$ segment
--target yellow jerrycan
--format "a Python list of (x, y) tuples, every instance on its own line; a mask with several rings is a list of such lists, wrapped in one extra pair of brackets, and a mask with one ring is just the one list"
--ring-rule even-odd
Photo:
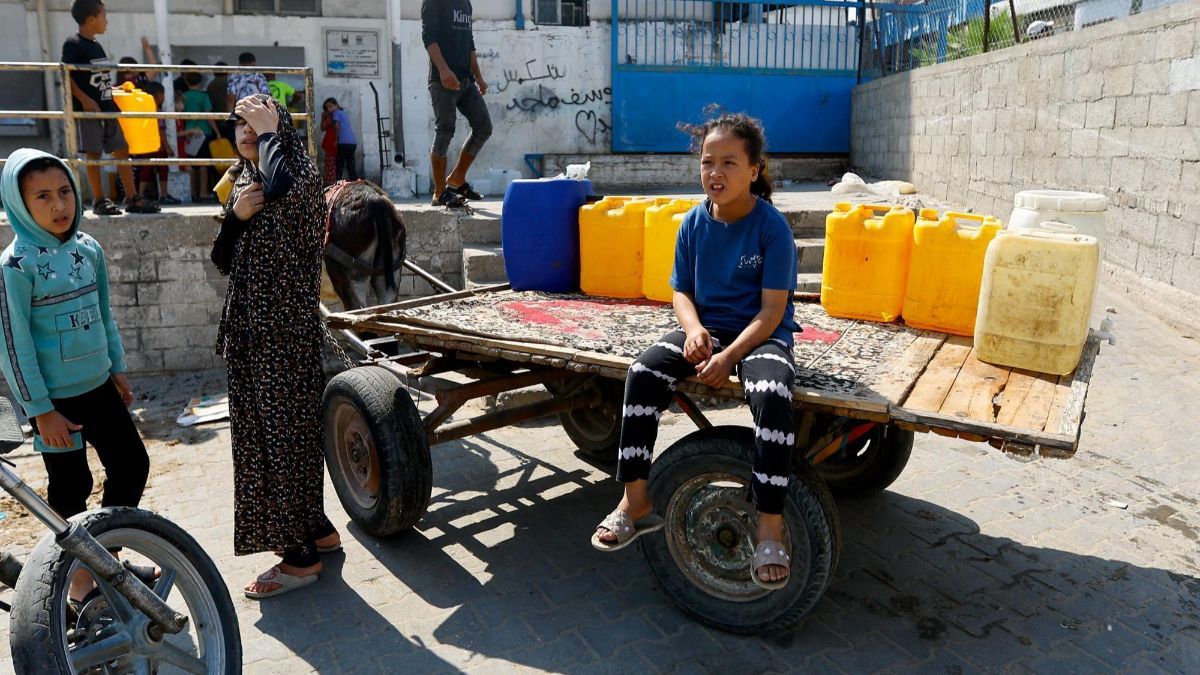
[(642, 198), (615, 197), (604, 199), (580, 208), (580, 288), (585, 294), (624, 298), (640, 298), (642, 281), (643, 230), (645, 210), (654, 205), (654, 200)]
[[(160, 139), (157, 120), (152, 118), (126, 118), (122, 117), (118, 121), (129, 148), (129, 153), (134, 155), (155, 153), (160, 149)], [(157, 112), (157, 107), (152, 95), (136, 88), (132, 82), (127, 82), (112, 90), (113, 100), (121, 112)]]
[(645, 297), (654, 300), (669, 302), (673, 299), (673, 290), (669, 284), (669, 279), (672, 274), (677, 234), (685, 214), (697, 204), (696, 200), (676, 199), (666, 204), (654, 206), (646, 210), (644, 234), (644, 255), (642, 289)]
[(890, 323), (901, 315), (908, 273), (915, 217), (912, 210), (902, 206), (882, 205), (855, 205), (839, 202), (827, 217), (821, 296), (821, 304), (830, 316)]
[(974, 332), (985, 253), (988, 245), (1004, 225), (989, 215), (947, 212), (940, 217), (935, 209), (923, 209), (914, 227), (908, 278), (902, 313), (905, 323), (913, 327), (971, 337)]
[(986, 252), (974, 338), (977, 357), (984, 362), (1063, 376), (1073, 371), (1079, 362), (1088, 332), (1088, 322), (1099, 265), (1099, 244), (1096, 237), (1039, 229), (1035, 230), (1007, 230), (997, 233)]

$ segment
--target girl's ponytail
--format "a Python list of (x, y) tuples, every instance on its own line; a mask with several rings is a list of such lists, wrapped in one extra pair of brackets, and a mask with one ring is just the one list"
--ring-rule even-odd
[(773, 189), (765, 156), (760, 160), (758, 177), (752, 183), (750, 187), (750, 192), (764, 201), (768, 203), (772, 203), (772, 196)]

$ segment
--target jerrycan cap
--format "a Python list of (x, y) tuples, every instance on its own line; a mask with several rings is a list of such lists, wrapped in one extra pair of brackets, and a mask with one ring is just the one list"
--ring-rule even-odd
[(1107, 210), (1108, 200), (1104, 195), (1096, 193), (1052, 190), (1029, 190), (1018, 192), (1014, 198), (1014, 204), (1016, 208), (1022, 208), (1034, 210), (1047, 210), (1073, 212), (1103, 212)]

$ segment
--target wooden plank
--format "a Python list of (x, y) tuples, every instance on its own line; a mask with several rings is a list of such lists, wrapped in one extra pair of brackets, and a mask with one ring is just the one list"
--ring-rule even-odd
[(948, 337), (945, 333), (921, 332), (908, 346), (889, 370), (877, 376), (869, 387), (875, 394), (893, 403), (899, 403), (913, 390), (919, 377), (926, 369), (936, 353)]
[(892, 417), (900, 422), (924, 425), (936, 433), (947, 433), (958, 436), (964, 433), (987, 439), (992, 439), (1073, 452), (1077, 444), (1078, 437), (1052, 433), (1044, 431), (1038, 432), (965, 418), (966, 419), (939, 413), (894, 407), (890, 410)]
[(1100, 340), (1093, 335), (1089, 337), (1078, 365), (1073, 373), (1060, 379), (1050, 414), (1045, 427), (1047, 431), (1078, 438), (1080, 434), (1086, 397), (1094, 365), (1100, 346)]
[(386, 313), (392, 311), (425, 306), (446, 301), (466, 298), (487, 293), (494, 293), (509, 290), (509, 284), (500, 284), (485, 286), (474, 289), (459, 291), (455, 293), (446, 293), (411, 299), (394, 303), (364, 308), (348, 312), (339, 313), (353, 316), (366, 317)]
[(1008, 380), (1010, 369), (1000, 367), (979, 361), (973, 349), (964, 362), (939, 412), (943, 414), (990, 423), (996, 421), (995, 398), (1001, 392)]
[(939, 411), (957, 376), (972, 349), (972, 342), (970, 338), (958, 336), (952, 336), (947, 338), (937, 351), (927, 367), (917, 380), (911, 392), (903, 403), (903, 408), (933, 412)]
[(1058, 378), (1054, 376), (1016, 369), (1010, 375), (1007, 387), (1003, 393), (1000, 412), (996, 421), (1003, 425), (1026, 429), (1035, 432), (1044, 430), (1053, 400)]

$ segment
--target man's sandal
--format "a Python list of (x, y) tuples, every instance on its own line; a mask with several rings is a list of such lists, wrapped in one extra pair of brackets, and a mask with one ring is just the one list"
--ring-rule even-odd
[(433, 203), (434, 206), (442, 206), (453, 209), (466, 207), (467, 203), (466, 199), (451, 188), (447, 187), (437, 197)]
[(447, 189), (470, 201), (476, 201), (481, 200), (485, 197), (472, 187), (469, 182), (464, 182), (462, 185), (457, 187), (447, 184)]
[[(765, 540), (758, 543), (754, 551), (752, 570), (752, 580), (759, 587), (768, 590), (777, 590), (785, 587), (790, 579), (790, 557), (781, 542)], [(766, 581), (761, 578), (759, 573), (762, 568), (769, 565), (780, 566), (788, 570), (788, 575), (777, 581)]]
[(95, 215), (100, 216), (111, 216), (120, 215), (124, 212), (113, 202), (106, 198), (96, 200), (93, 204), (92, 210)]
[(252, 599), (263, 599), (281, 595), (316, 582), (319, 575), (315, 573), (299, 577), (283, 573), (278, 566), (272, 566), (269, 570), (258, 576), (255, 582), (263, 584), (273, 584), (277, 587), (268, 591), (244, 591), (245, 597)]
[(602, 528), (607, 530), (616, 536), (616, 541), (605, 541), (600, 538), (600, 532), (594, 533), (591, 538), (592, 546), (598, 550), (607, 552), (621, 549), (627, 546), (640, 536), (662, 529), (665, 523), (661, 517), (653, 513), (635, 522), (623, 511), (617, 509), (612, 512), (599, 524), (597, 529)]

